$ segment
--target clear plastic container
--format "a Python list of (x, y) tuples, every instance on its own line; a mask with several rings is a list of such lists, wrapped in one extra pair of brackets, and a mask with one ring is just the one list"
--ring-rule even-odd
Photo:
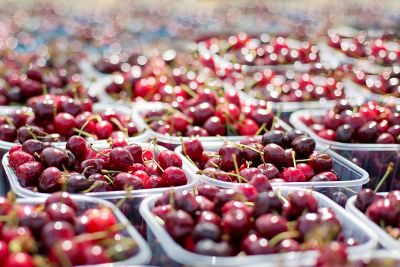
[[(171, 136), (158, 133), (149, 128), (148, 131), (150, 138), (156, 138), (158, 143), (163, 146), (173, 150), (182, 143), (182, 140), (186, 140), (192, 137), (187, 137)], [(133, 109), (137, 111), (138, 114), (145, 124), (143, 118), (147, 112), (153, 110), (161, 110), (170, 107), (170, 105), (166, 103), (158, 102), (141, 102), (134, 104)], [(199, 141), (210, 143), (217, 143), (221, 142), (222, 138), (226, 140), (233, 141), (238, 141), (242, 140), (245, 136), (226, 136), (222, 137), (211, 136), (207, 137), (198, 137)], [(278, 118), (276, 123), (280, 125), (284, 130), (288, 131), (292, 129), (290, 126), (283, 121)]]
[[(235, 65), (239, 65), (242, 71), (247, 72), (251, 72), (260, 71), (268, 69), (280, 72), (290, 70), (295, 70), (301, 72), (308, 72), (312, 68), (313, 64), (307, 63), (296, 62), (293, 64), (264, 65), (254, 65), (236, 64), (215, 53), (211, 52), (206, 46), (204, 42), (200, 42), (198, 45), (198, 50), (201, 55), (209, 54), (213, 57), (215, 64), (223, 69), (223, 68), (234, 69)], [(320, 60), (318, 61), (323, 65), (335, 68), (343, 61), (338, 58), (335, 53), (329, 49), (325, 47), (320, 43), (318, 43)], [(300, 45), (300, 41), (293, 39), (289, 39), (288, 41), (293, 43), (296, 46)]]
[(344, 85), (353, 91), (353, 92), (357, 92), (362, 95), (365, 99), (367, 101), (373, 101), (387, 103), (393, 103), (399, 105), (400, 103), (400, 98), (395, 97), (391, 96), (382, 95), (374, 93), (363, 86), (357, 84), (350, 80), (345, 80), (344, 84), (346, 84)]
[(396, 179), (400, 174), (400, 145), (396, 144), (359, 144), (335, 142), (323, 139), (316, 134), (306, 125), (299, 118), (307, 114), (317, 118), (326, 114), (327, 110), (303, 110), (295, 112), (291, 115), (290, 122), (294, 127), (308, 134), (322, 147), (331, 149), (342, 156), (352, 161), (369, 173), (370, 179), (369, 183), (366, 185), (370, 188), (375, 188), (385, 173), (390, 162), (394, 162), (394, 169), (384, 183), (380, 188), (380, 191), (389, 191), (397, 189), (400, 189), (400, 179)]
[[(140, 133), (140, 134), (134, 137), (130, 137), (129, 140), (130, 143), (140, 142), (144, 142), (148, 140), (149, 136), (146, 126), (143, 122), (143, 120), (139, 119), (137, 115), (134, 115), (135, 111), (127, 107), (120, 105), (116, 105), (110, 106), (106, 104), (95, 103), (93, 106), (93, 112), (100, 112), (110, 108), (121, 114), (131, 115), (132, 122), (134, 122)], [(8, 191), (10, 188), (5, 175), (4, 169), (0, 165), (0, 195), (1, 195)], [(15, 143), (0, 140), (0, 157), (4, 157), (3, 156)], [(23, 108), (19, 106), (0, 106), (0, 115), (6, 115), (17, 109)], [(65, 142), (54, 142), (53, 144), (57, 146), (65, 146)], [(105, 140), (97, 140), (92, 143), (105, 143)]]
[[(386, 249), (391, 249), (396, 250), (399, 256), (400, 256), (400, 241), (396, 240), (387, 233), (387, 232), (374, 222), (372, 221), (362, 212), (355, 206), (355, 201), (357, 196), (352, 196), (348, 201), (346, 205), (346, 210), (347, 210), (354, 215), (360, 219), (371, 231), (375, 232), (378, 237), (378, 241), (381, 246)], [(385, 196), (389, 193), (386, 192), (384, 193), (379, 193), (380, 195)]]
[[(306, 266), (314, 263), (318, 253), (314, 251), (251, 256), (222, 257), (218, 257), (195, 254), (186, 250), (176, 243), (163, 227), (154, 218), (151, 211), (155, 204), (157, 197), (145, 198), (140, 207), (140, 213), (146, 222), (148, 227), (147, 234), (147, 240), (153, 252), (152, 264), (157, 264), (163, 266), (179, 266), (183, 265), (196, 266), (247, 266), (251, 264), (263, 263), (263, 266), (281, 266), (277, 264), (285, 263), (289, 266), (300, 262)], [(377, 239), (374, 233), (370, 230), (356, 218), (348, 213), (338, 205), (320, 193), (313, 192), (319, 203), (319, 207), (329, 207), (333, 210), (340, 221), (343, 228), (343, 232), (346, 237), (352, 237), (357, 239), (361, 243), (348, 249), (348, 255), (354, 255), (367, 253), (376, 247)], [(291, 187), (275, 187), (275, 189), (279, 189), (284, 197), (291, 192), (296, 191), (303, 191), (306, 189)]]
[[(338, 202), (337, 193), (342, 191), (348, 198), (361, 190), (363, 184), (366, 184), (369, 180), (369, 176), (367, 172), (331, 150), (326, 151), (333, 159), (333, 169), (341, 180), (336, 182), (333, 181), (329, 182), (304, 182), (282, 183), (273, 183), (274, 186), (287, 187), (296, 187), (313, 189), (323, 194), (328, 196), (336, 202)], [(238, 185), (238, 183), (220, 181), (205, 175), (199, 175), (200, 182), (210, 184), (222, 188), (232, 188)], [(178, 146), (175, 150), (181, 158), (191, 169), (192, 173), (196, 173), (200, 170), (190, 162), (182, 153), (182, 146)], [(217, 152), (223, 143), (218, 144), (203, 144), (204, 150), (207, 151)], [(324, 151), (324, 149), (317, 146), (317, 151)]]
[[(97, 207), (102, 206), (108, 208), (112, 210), (119, 224), (126, 226), (124, 230), (121, 231), (124, 236), (132, 238), (138, 245), (139, 249), (137, 254), (123, 261), (115, 262), (111, 264), (100, 264), (95, 266), (101, 267), (124, 266), (131, 266), (141, 264), (147, 264), (150, 260), (151, 256), (151, 252), (147, 244), (139, 233), (132, 227), (127, 219), (114, 205), (107, 201), (101, 199), (84, 196), (73, 195), (72, 198), (77, 202), (78, 206), (78, 211), (82, 212), (88, 209)], [(17, 199), (17, 203), (22, 204), (28, 204), (34, 205), (41, 204), (45, 202), (47, 198), (44, 197), (40, 198), (33, 198)], [(85, 265), (81, 267), (94, 267), (94, 265)]]
[[(165, 187), (161, 188), (145, 189), (135, 190), (131, 191), (130, 197), (125, 200), (125, 204), (120, 207), (123, 212), (140, 232), (144, 232), (145, 226), (138, 212), (138, 207), (141, 201), (146, 197), (161, 194), (171, 188)], [(23, 187), (19, 182), (15, 173), (8, 164), (8, 152), (3, 158), (2, 163), (8, 178), (11, 189), (17, 196), (22, 198), (43, 197), (49, 197), (48, 193), (35, 192)], [(107, 200), (116, 203), (122, 199), (126, 198), (126, 191), (110, 191), (108, 192), (99, 192), (85, 193), (84, 195)], [(190, 167), (184, 162), (182, 169), (187, 174), (188, 183), (185, 185), (174, 187), (174, 190), (180, 191), (187, 190), (191, 190), (198, 182), (197, 175), (192, 172)], [(157, 150), (152, 145), (143, 143), (136, 143), (147, 149), (151, 149), (157, 158), (160, 151), (166, 150), (167, 149), (159, 145)], [(100, 149), (107, 147), (106, 144), (100, 144), (98, 143), (93, 145), (93, 148)], [(84, 194), (75, 194), (79, 196)]]

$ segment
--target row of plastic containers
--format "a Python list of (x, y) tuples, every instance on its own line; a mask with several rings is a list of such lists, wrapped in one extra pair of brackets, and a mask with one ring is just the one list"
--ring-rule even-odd
[[(316, 257), (316, 252), (293, 253), (285, 254), (260, 256), (233, 257), (211, 257), (194, 254), (185, 250), (177, 244), (173, 240), (151, 214), (150, 210), (154, 204), (156, 196), (170, 188), (133, 190), (132, 198), (128, 199), (123, 211), (133, 225), (143, 231), (147, 225), (147, 240), (153, 251), (153, 263), (160, 264), (164, 266), (176, 266), (183, 265), (208, 266), (212, 265), (223, 266), (239, 266), (264, 262), (272, 264), (283, 262), (289, 266), (293, 266), (300, 260), (307, 265), (312, 265)], [(274, 188), (280, 190), (284, 195), (294, 190), (303, 190), (312, 188), (316, 191), (323, 193), (335, 191), (345, 192), (348, 196), (360, 190), (362, 185), (368, 182), (368, 176), (367, 172), (342, 157), (333, 151), (327, 150), (334, 162), (333, 170), (342, 180), (338, 182), (273, 184)], [(315, 192), (315, 196), (318, 200), (321, 207), (330, 207), (334, 210), (344, 227), (345, 235), (356, 237), (360, 244), (349, 249), (349, 255), (360, 255), (376, 247), (377, 239), (374, 233), (370, 231), (368, 227), (353, 216), (346, 212), (334, 202), (322, 194)], [(183, 149), (179, 145), (176, 149), (184, 161), (183, 169), (189, 179), (186, 185), (173, 188), (179, 191), (192, 189), (198, 182), (212, 184), (224, 188), (234, 188), (239, 184), (218, 181), (203, 175), (196, 175), (197, 170), (186, 159), (181, 153)], [(8, 165), (8, 153), (3, 158), (3, 165), (5, 169), (13, 191), (20, 197), (45, 197), (49, 194), (36, 193), (24, 188), (20, 185), (14, 172)], [(125, 197), (125, 192), (86, 193), (88, 196), (115, 202)], [(216, 139), (212, 142), (204, 141), (204, 148), (209, 151), (217, 151), (222, 142)], [(98, 142), (93, 145), (95, 149), (104, 148), (106, 142)], [(151, 149), (152, 145), (145, 143), (139, 143), (144, 148)], [(165, 148), (158, 146), (159, 150), (153, 151), (156, 155)], [(318, 145), (317, 150), (327, 149)], [(153, 138), (151, 132), (146, 138)], [(137, 210), (140, 204), (140, 216)], [(142, 218), (146, 221), (146, 225), (142, 223)], [(175, 146), (181, 142), (176, 140)], [(58, 146), (65, 146), (65, 144), (58, 144)]]

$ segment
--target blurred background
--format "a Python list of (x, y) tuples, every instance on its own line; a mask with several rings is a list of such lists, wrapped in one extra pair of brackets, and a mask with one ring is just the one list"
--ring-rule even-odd
[(113, 50), (126, 49), (152, 42), (167, 42), (182, 43), (176, 41), (198, 39), (214, 33), (234, 33), (242, 31), (253, 33), (268, 32), (312, 37), (326, 34), (327, 29), (344, 25), (362, 29), (395, 29), (400, 27), (400, 0), (375, 1), (357, 0), (358, 1), (335, 0), (279, 1), (248, 1), (182, 0), (178, 1), (132, 0), (39, 1), (25, 0), (2, 1), (0, 11), (0, 47), (27, 51), (36, 50), (51, 40), (67, 38), (72, 42), (77, 40), (84, 41), (89, 45), (88, 49)]

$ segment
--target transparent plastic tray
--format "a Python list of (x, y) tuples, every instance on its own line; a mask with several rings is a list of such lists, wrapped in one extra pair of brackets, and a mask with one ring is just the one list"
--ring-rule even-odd
[[(192, 137), (187, 137), (171, 136), (158, 133), (154, 131), (148, 126), (148, 131), (150, 138), (156, 138), (158, 143), (163, 146), (173, 150), (178, 146), (181, 145), (182, 140), (186, 140)], [(166, 103), (156, 102), (142, 102), (134, 104), (133, 109), (137, 111), (137, 114), (141, 117), (138, 119), (142, 119), (144, 124), (143, 116), (148, 112), (152, 110), (161, 110), (170, 107), (170, 105)], [(214, 136), (207, 137), (197, 137), (201, 142), (216, 143), (221, 142), (222, 138), (231, 141), (238, 141), (242, 140), (245, 136), (225, 136), (221, 138)], [(288, 131), (292, 129), (290, 126), (283, 121), (277, 118), (277, 122), (284, 130)]]
[[(299, 110), (308, 109), (321, 109), (330, 108), (334, 107), (338, 100), (321, 99), (317, 101), (291, 102), (275, 102), (269, 101), (268, 104), (270, 104), (274, 113), (276, 114), (280, 113), (281, 114), (280, 118), (285, 122), (289, 123), (290, 115), (294, 112)], [(345, 85), (344, 89), (345, 91), (346, 99), (350, 100), (354, 104), (359, 104), (363, 103), (365, 96), (357, 91), (354, 91), (353, 87), (347, 84), (343, 84)], [(226, 88), (232, 89), (237, 91), (240, 99), (246, 101), (250, 103), (256, 103), (260, 100), (253, 96), (246, 93), (241, 90), (237, 89), (229, 83), (223, 83)]]
[[(150, 260), (151, 256), (151, 252), (147, 244), (139, 233), (132, 227), (130, 223), (127, 219), (114, 205), (107, 201), (100, 199), (84, 196), (73, 195), (72, 198), (77, 202), (79, 211), (84, 211), (88, 209), (93, 208), (100, 206), (106, 207), (112, 210), (119, 224), (125, 225), (127, 227), (121, 232), (126, 236), (132, 238), (138, 245), (139, 249), (137, 254), (123, 261), (116, 262), (109, 264), (89, 265), (85, 265), (81, 267), (92, 267), (96, 266), (101, 267), (126, 266), (131, 266), (141, 264), (147, 264)], [(45, 202), (47, 198), (43, 197), (39, 198), (32, 198), (18, 199), (17, 202), (21, 204), (28, 204), (34, 205), (41, 204)]]
[(400, 174), (400, 144), (356, 144), (344, 143), (326, 140), (320, 137), (316, 134), (300, 120), (300, 116), (309, 115), (313, 117), (320, 117), (326, 114), (327, 110), (302, 110), (292, 114), (290, 118), (290, 123), (296, 128), (310, 135), (320, 146), (334, 151), (347, 159), (349, 159), (368, 172), (370, 177), (370, 181), (367, 186), (371, 188), (375, 188), (386, 171), (390, 162), (394, 162), (394, 169), (380, 189), (382, 191), (389, 191), (397, 189), (400, 189), (400, 179), (396, 179)]
[[(386, 249), (391, 249), (396, 250), (398, 256), (400, 256), (400, 241), (396, 240), (392, 237), (384, 230), (378, 225), (372, 221), (362, 212), (355, 206), (355, 201), (357, 196), (353, 196), (347, 201), (346, 208), (348, 211), (360, 219), (363, 223), (367, 225), (370, 230), (376, 233), (379, 239), (378, 240), (379, 244)], [(389, 193), (386, 192), (384, 193), (379, 193), (380, 195), (385, 196)]]
[[(162, 187), (164, 188), (142, 189), (131, 191), (130, 197), (125, 200), (125, 204), (120, 207), (123, 212), (135, 226), (138, 229), (142, 232), (145, 230), (145, 226), (138, 212), (138, 207), (140, 203), (145, 197), (160, 194), (171, 188), (168, 187)], [(8, 163), (8, 153), (3, 156), (2, 165), (5, 170), (11, 189), (17, 196), (22, 198), (41, 197), (48, 197), (50, 194), (44, 193), (34, 192), (24, 187), (20, 184), (14, 171), (10, 167)], [(110, 191), (108, 192), (94, 192), (82, 194), (75, 194), (78, 195), (84, 195), (107, 200), (116, 203), (120, 200), (126, 198), (126, 191)], [(189, 166), (185, 162), (182, 168), (186, 174), (189, 182), (185, 185), (174, 187), (174, 190), (180, 191), (187, 190), (191, 190), (198, 182), (197, 175), (193, 174)], [(167, 149), (161, 146), (154, 150), (152, 145), (143, 143), (136, 143), (147, 149), (151, 149), (157, 158), (159, 152)], [(101, 149), (106, 147), (106, 144), (101, 144), (97, 143), (92, 146), (96, 149)]]
[[(267, 69), (278, 71), (295, 70), (301, 72), (307, 72), (311, 69), (312, 65), (311, 63), (304, 63), (296, 62), (293, 64), (263, 65), (252, 65), (238, 64), (241, 68), (242, 71), (249, 72), (261, 71)], [(319, 48), (320, 61), (323, 65), (336, 68), (341, 62), (340, 58), (338, 58), (334, 52), (328, 49), (320, 43), (316, 44)], [(198, 45), (198, 50), (201, 55), (208, 54), (212, 56), (216, 65), (222, 68), (226, 68), (233, 69), (235, 65), (234, 63), (215, 53), (212, 53), (206, 46), (204, 42), (200, 42)], [(290, 39), (291, 42), (299, 42), (298, 40)]]
[(351, 88), (353, 92), (357, 92), (362, 95), (365, 99), (366, 101), (370, 101), (370, 100), (378, 102), (389, 103), (393, 103), (399, 105), (400, 103), (400, 98), (391, 96), (382, 95), (374, 93), (363, 86), (357, 84), (350, 80), (346, 80), (344, 83), (346, 87)]
[[(342, 181), (320, 182), (304, 182), (282, 183), (273, 183), (274, 186), (287, 187), (311, 188), (325, 195), (332, 196), (337, 192), (341, 192), (345, 194), (349, 197), (360, 191), (363, 184), (366, 184), (369, 180), (369, 176), (367, 172), (331, 150), (326, 151), (333, 159), (333, 169), (341, 180)], [(238, 183), (220, 181), (205, 175), (199, 175), (200, 182), (210, 184), (222, 188), (232, 188), (238, 185)], [(190, 162), (182, 153), (182, 146), (178, 146), (175, 150), (181, 158), (191, 169), (192, 173), (196, 173), (200, 170)], [(218, 144), (203, 144), (204, 150), (207, 151), (217, 152), (223, 143)], [(322, 148), (317, 146), (317, 151), (325, 151)], [(336, 201), (338, 199), (332, 199)]]
[[(311, 265), (315, 262), (318, 252), (314, 251), (251, 256), (219, 257), (200, 255), (186, 250), (176, 243), (163, 227), (153, 217), (151, 210), (154, 207), (157, 196), (146, 198), (142, 203), (140, 207), (140, 212), (147, 224), (147, 239), (154, 255), (152, 264), (158, 264), (162, 266), (181, 266), (181, 264), (192, 266), (246, 266), (257, 263), (270, 264), (264, 266), (281, 266), (277, 264), (285, 263), (292, 267), (294, 263), (299, 263)], [(342, 225), (344, 236), (356, 238), (361, 244), (348, 248), (348, 255), (361, 255), (368, 252), (376, 247), (377, 239), (374, 233), (370, 230), (356, 218), (348, 213), (338, 205), (323, 195), (313, 191), (314, 196), (318, 199), (319, 207), (330, 207), (335, 213)], [(305, 191), (305, 189), (292, 187), (275, 187), (275, 189), (279, 189), (284, 197), (291, 192), (296, 191)]]
[[(149, 137), (149, 133), (146, 129), (146, 126), (141, 119), (137, 120), (138, 116), (132, 115), (136, 112), (127, 107), (120, 105), (116, 105), (110, 106), (105, 104), (95, 103), (93, 106), (93, 112), (100, 112), (110, 108), (121, 114), (131, 115), (132, 122), (133, 121), (141, 134), (134, 137), (130, 137), (129, 140), (130, 143), (139, 142), (143, 142), (147, 141)], [(0, 195), (9, 189), (9, 186), (6, 181), (5, 176), (4, 169), (0, 165)], [(16, 143), (8, 142), (0, 140), (0, 158)], [(4, 115), (8, 114), (16, 109), (23, 108), (20, 106), (0, 106), (0, 115)], [(65, 142), (54, 142), (53, 144), (57, 146), (61, 145), (61, 146), (65, 145)], [(96, 140), (91, 143), (105, 143), (105, 140)]]

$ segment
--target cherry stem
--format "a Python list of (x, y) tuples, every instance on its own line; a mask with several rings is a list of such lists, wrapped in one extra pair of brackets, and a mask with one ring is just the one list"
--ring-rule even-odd
[(255, 134), (256, 135), (260, 135), (262, 131), (265, 131), (265, 133), (267, 129), (266, 128), (266, 123), (263, 123), (260, 127)]
[(237, 174), (239, 178), (239, 182), (242, 183), (240, 176), (239, 168), (238, 165), (236, 155), (233, 155), (233, 161), (236, 173)]
[[(300, 163), (307, 162), (311, 161), (311, 159), (301, 159), (299, 160), (295, 160), (296, 163)], [(295, 152), (294, 150), (293, 152)]]
[(77, 132), (79, 136), (83, 135), (87, 137), (95, 138), (94, 135), (93, 135), (89, 133), (84, 131), (77, 128), (73, 128), (73, 131)]
[(290, 153), (292, 153), (292, 158), (294, 166), (295, 169), (297, 167), (296, 162), (296, 158), (295, 160), (296, 154), (296, 153), (294, 150)]
[(180, 87), (193, 98), (195, 98), (199, 95), (189, 87), (187, 85), (183, 84), (181, 84)]
[(391, 172), (392, 172), (394, 167), (394, 163), (392, 162), (390, 162), (384, 175), (379, 182), (374, 191), (375, 193), (378, 192), (378, 191), (385, 181), (389, 176)]
[(115, 205), (115, 206), (119, 208), (125, 203), (127, 199), (131, 198), (132, 195), (131, 192), (134, 188), (131, 186), (127, 186), (125, 189), (125, 194), (123, 198), (118, 201)]
[(300, 235), (301, 234), (297, 231), (286, 231), (288, 232), (283, 232), (278, 234), (271, 239), (269, 241), (269, 245), (271, 245), (273, 247), (277, 245), (280, 242), (285, 239), (294, 238), (298, 238)]
[(150, 160), (153, 161), (162, 172), (164, 172), (164, 170), (157, 161), (153, 158), (153, 159)]

